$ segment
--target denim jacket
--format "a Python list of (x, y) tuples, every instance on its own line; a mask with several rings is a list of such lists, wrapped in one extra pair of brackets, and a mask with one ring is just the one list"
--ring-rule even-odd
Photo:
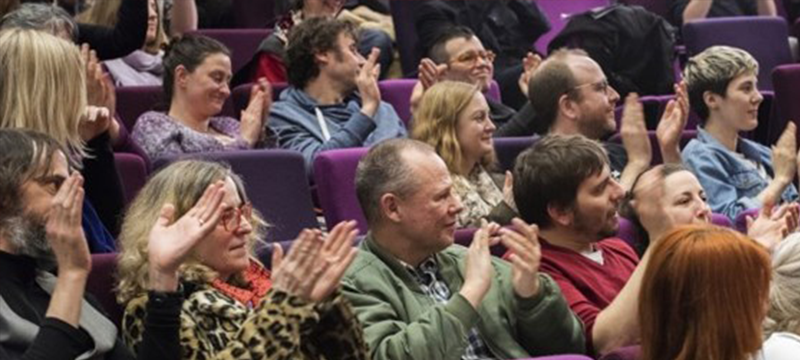
[[(690, 141), (682, 152), (682, 157), (685, 164), (698, 178), (708, 197), (708, 202), (713, 212), (724, 214), (734, 220), (739, 213), (746, 209), (762, 207), (761, 202), (756, 198), (768, 185), (768, 181), (761, 177), (755, 165), (745, 164), (740, 157), (726, 148), (705, 130), (698, 128), (697, 138)], [(762, 164), (769, 176), (775, 176), (771, 161), (771, 151), (767, 146), (739, 137), (737, 150), (747, 159)], [(797, 200), (798, 193), (794, 185), (790, 184), (784, 191), (781, 197), (783, 202)]]

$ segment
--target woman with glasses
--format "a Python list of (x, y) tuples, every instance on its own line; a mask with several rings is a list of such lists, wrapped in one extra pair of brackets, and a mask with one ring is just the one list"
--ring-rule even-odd
[(708, 201), (712, 211), (735, 219), (743, 210), (798, 200), (798, 193), (792, 182), (797, 174), (797, 163), (795, 126), (790, 123), (772, 150), (766, 146), (740, 137), (739, 133), (754, 130), (758, 124), (759, 106), (764, 99), (757, 87), (758, 64), (752, 56), (743, 50), (725, 46), (714, 46), (691, 58), (684, 71), (684, 80), (687, 85), (691, 106), (700, 119), (697, 138), (690, 141), (681, 154), (687, 166), (697, 177), (708, 196)]
[(134, 350), (142, 346), (146, 315), (148, 311), (171, 312), (180, 324), (180, 332), (163, 335), (174, 337), (182, 359), (238, 358), (287, 359), (368, 359), (362, 331), (348, 303), (338, 292), (340, 278), (357, 253), (352, 245), (356, 233), (354, 221), (338, 224), (327, 237), (317, 230), (303, 230), (285, 258), (280, 246), (273, 246), (272, 273), (255, 258), (253, 247), (262, 236), (265, 223), (249, 203), (240, 178), (222, 164), (199, 161), (179, 161), (162, 170), (148, 182), (131, 206), (125, 219), (120, 240), (118, 301), (126, 308), (122, 326), (125, 342)]
[(434, 85), (425, 92), (415, 113), (412, 125), (412, 137), (432, 146), (447, 165), (452, 177), (455, 191), (460, 197), (464, 208), (457, 216), (457, 227), (480, 227), (483, 220), (498, 222), (502, 225), (509, 224), (517, 212), (513, 204), (512, 182), (510, 174), (495, 176), (490, 173), (496, 163), (492, 137), (496, 128), (489, 116), (489, 108), (486, 100), (478, 86), (462, 82), (444, 81)]

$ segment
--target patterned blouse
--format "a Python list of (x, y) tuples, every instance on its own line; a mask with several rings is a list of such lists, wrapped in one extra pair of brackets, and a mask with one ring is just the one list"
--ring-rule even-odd
[(223, 142), (214, 136), (195, 131), (163, 112), (150, 111), (143, 114), (137, 120), (132, 133), (132, 138), (146, 153), (152, 159), (173, 155), (188, 153), (209, 152), (231, 150), (250, 149), (251, 145), (240, 136), (240, 125), (238, 121), (229, 117), (211, 117), (209, 126), (216, 131), (231, 138), (231, 142)]
[(457, 228), (474, 227), (480, 227), (482, 218), (490, 222), (489, 216), (496, 207), (505, 205), (503, 192), (496, 184), (490, 175), (482, 166), (478, 165), (473, 170), (467, 177), (460, 175), (452, 174), (455, 192), (461, 199), (464, 208), (457, 216)]

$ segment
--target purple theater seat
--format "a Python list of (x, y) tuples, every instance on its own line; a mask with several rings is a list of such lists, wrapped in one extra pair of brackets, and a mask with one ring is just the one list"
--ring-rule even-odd
[[(623, 240), (635, 250), (640, 243), (639, 234), (633, 222), (627, 218), (619, 217), (619, 227), (615, 236)], [(720, 214), (712, 213), (711, 223), (715, 225), (729, 228), (733, 228), (732, 222), (730, 220), (727, 216)]]
[[(218, 40), (229, 48), (231, 52), (232, 73), (235, 74), (249, 61), (250, 61), (256, 52), (260, 43), (271, 33), (271, 29), (261, 28), (254, 28), (250, 29), (201, 29), (192, 33), (203, 35)], [(252, 0), (246, 0), (250, 6), (254, 5)], [(258, 9), (258, 6), (253, 7)]]
[(775, 142), (783, 131), (788, 121), (791, 120), (800, 123), (800, 96), (800, 65), (796, 64), (778, 66), (773, 70), (772, 75), (774, 90), (774, 100), (776, 115), (772, 120), (769, 127), (769, 136), (770, 144)]
[[(417, 79), (392, 79), (390, 80), (384, 80), (379, 82), (379, 89), (381, 94), (382, 100), (392, 105), (395, 110), (402, 121), (410, 128), (410, 122), (412, 116), (410, 106), (410, 100), (414, 87), (417, 83)], [(493, 80), (486, 95), (490, 99), (500, 103), (501, 97), (499, 86), (496, 81)]]
[(639, 360), (641, 357), (641, 347), (637, 345), (635, 346), (629, 346), (620, 348), (615, 350), (600, 357), (600, 360)]
[(128, 131), (132, 131), (136, 121), (141, 114), (151, 110), (155, 110), (157, 106), (166, 105), (161, 103), (164, 101), (162, 88), (159, 86), (142, 86), (140, 87), (117, 87), (116, 91), (117, 105), (117, 112), (121, 119), (123, 124)]
[(570, 16), (579, 13), (595, 8), (610, 5), (610, 0), (536, 0), (536, 3), (543, 12), (548, 18), (551, 24), (551, 30), (539, 38), (535, 43), (535, 47), (537, 51), (543, 54), (547, 54), (547, 47), (551, 40), (563, 30)]
[(772, 69), (780, 65), (792, 63), (792, 58), (788, 42), (788, 27), (785, 19), (778, 17), (749, 17), (732, 17), (712, 18), (689, 22), (683, 25), (682, 35), (687, 49), (688, 56), (693, 56), (714, 45), (726, 45), (741, 48), (747, 51), (758, 61), (760, 69), (759, 78), (759, 87), (766, 90), (773, 90), (771, 75)]
[(754, 219), (758, 217), (761, 208), (753, 208), (751, 209), (747, 209), (743, 211), (738, 214), (733, 222), (734, 228), (738, 231), (747, 234), (747, 217), (750, 217)]
[[(662, 156), (655, 131), (650, 130), (648, 133), (651, 145), (652, 155), (651, 164), (655, 165), (660, 164), (663, 162)], [(694, 139), (697, 135), (697, 130), (684, 130), (681, 135), (680, 146), (682, 149), (692, 139)], [(617, 133), (609, 139), (610, 142), (614, 142), (622, 144), (621, 133)]]
[[(251, 90), (253, 83), (248, 83), (237, 86), (233, 89), (232, 93), (233, 113), (236, 115), (233, 117), (239, 118), (242, 110), (244, 110), (247, 106), (250, 98)], [(288, 87), (288, 83), (271, 83), (273, 94), (273, 102), (278, 100), (281, 92)]]
[(276, 18), (274, 12), (276, 0), (232, 0), (232, 10), (234, 21), (234, 26), (238, 28), (244, 28), (248, 29), (259, 28), (270, 28), (274, 25)]
[(493, 140), (496, 157), (502, 170), (512, 170), (516, 159), (520, 153), (534, 144), (538, 137), (532, 136), (530, 137), (520, 137), (494, 138)]
[(115, 162), (119, 176), (121, 181), (126, 205), (131, 202), (146, 183), (148, 174), (147, 167), (144, 159), (137, 155), (129, 153), (114, 153)]
[(320, 152), (317, 156), (314, 163), (314, 177), (320, 204), (322, 208), (328, 230), (342, 221), (356, 220), (360, 234), (367, 233), (368, 226), (355, 193), (355, 173), (359, 160), (368, 153), (368, 148), (347, 148)]
[(155, 167), (160, 168), (171, 162), (181, 159), (190, 158), (229, 163), (234, 172), (242, 177), (249, 197), (253, 205), (270, 225), (266, 238), (268, 242), (295, 238), (303, 228), (318, 228), (303, 158), (301, 154), (295, 151), (278, 149), (250, 150), (189, 154), (179, 157), (169, 157), (156, 160)]
[(121, 325), (121, 321), (124, 310), (116, 301), (116, 295), (114, 289), (116, 283), (115, 279), (117, 266), (117, 253), (107, 253), (105, 254), (91, 254), (92, 268), (89, 275), (86, 286), (86, 290), (98, 300), (105, 312), (119, 329)]

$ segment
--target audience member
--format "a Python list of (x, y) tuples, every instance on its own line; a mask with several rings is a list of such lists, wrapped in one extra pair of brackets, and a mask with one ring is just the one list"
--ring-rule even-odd
[[(85, 296), (86, 282), (92, 265), (88, 247), (81, 228), (83, 196), (83, 178), (69, 167), (69, 151), (55, 140), (43, 134), (27, 130), (0, 129), (0, 244), (0, 319), (3, 335), (0, 339), (0, 359), (43, 359), (54, 360), (93, 359), (135, 359), (117, 336), (118, 330), (91, 296)], [(179, 308), (155, 301), (147, 301), (148, 313), (142, 336), (146, 345), (141, 347), (138, 359), (172, 359), (163, 349), (179, 345), (170, 343), (172, 333), (177, 334), (178, 326), (173, 326)]]
[(280, 245), (273, 247), (272, 274), (255, 259), (253, 248), (263, 229), (264, 222), (249, 202), (240, 178), (221, 164), (197, 161), (182, 161), (173, 164), (158, 173), (147, 183), (131, 206), (124, 222), (119, 260), (119, 302), (126, 307), (123, 323), (124, 339), (130, 348), (138, 350), (147, 343), (141, 334), (148, 324), (146, 303), (153, 302), (172, 304), (179, 313), (178, 330), (172, 334), (182, 359), (217, 358), (368, 359), (361, 328), (347, 301), (337, 289), (342, 275), (358, 251), (351, 246), (356, 234), (354, 221), (336, 225), (325, 240), (319, 230), (303, 230), (284, 259)]
[(725, 228), (695, 225), (676, 228), (653, 246), (652, 256), (643, 276), (638, 315), (641, 331), (642, 358), (651, 360), (698, 359), (748, 360), (763, 358), (757, 355), (762, 346), (762, 327), (769, 295), (771, 268), (769, 254), (761, 245), (739, 233)]
[(141, 146), (151, 159), (178, 154), (253, 148), (266, 146), (265, 124), (272, 101), (271, 86), (264, 80), (253, 86), (248, 106), (241, 114), (241, 121), (225, 116), (218, 116), (231, 92), (229, 86), (231, 75), (230, 51), (222, 44), (215, 40), (204, 36), (187, 34), (171, 43), (164, 58), (164, 75), (163, 88), (169, 107), (167, 112), (150, 111), (142, 114), (136, 122), (132, 134), (133, 140)]
[(374, 48), (366, 60), (356, 51), (355, 28), (349, 23), (322, 17), (315, 17), (304, 21), (293, 29), (289, 36), (287, 52), (288, 73), (290, 86), (281, 93), (280, 100), (273, 105), (270, 111), (270, 126), (277, 136), (280, 147), (300, 151), (305, 158), (307, 168), (310, 174), (317, 153), (324, 150), (374, 145), (382, 140), (407, 136), (406, 129), (392, 106), (382, 101), (377, 82), (380, 67), (376, 62), (380, 51)]
[(639, 335), (635, 309), (637, 305), (642, 274), (649, 258), (648, 252), (640, 260), (630, 246), (620, 239), (612, 237), (618, 229), (617, 210), (624, 196), (624, 189), (611, 176), (607, 155), (599, 143), (579, 135), (549, 135), (539, 140), (517, 158), (514, 173), (514, 198), (523, 220), (539, 225), (542, 260), (541, 269), (555, 280), (575, 314), (583, 321), (587, 347), (593, 354), (603, 354), (620, 347), (637, 343)]
[[(539, 252), (536, 227), (515, 219), (513, 229), (500, 228), (497, 224), (487, 225), (478, 230), (469, 248), (453, 245), (456, 216), (464, 208), (452, 190), (453, 185), (446, 165), (429, 145), (413, 140), (400, 139), (387, 141), (372, 148), (359, 164), (356, 175), (356, 191), (371, 231), (360, 246), (360, 252), (343, 279), (343, 292), (352, 301), (363, 326), (372, 359), (446, 359), (523, 358), (548, 354), (579, 353), (584, 351), (581, 325), (564, 301), (556, 285), (550, 277), (538, 272)], [(491, 257), (489, 249), (498, 240), (518, 253), (510, 263)]]
[(118, 17), (119, 21), (115, 27), (111, 28), (96, 25), (76, 23), (74, 19), (66, 11), (54, 4), (30, 3), (23, 3), (13, 11), (9, 13), (0, 20), (0, 29), (16, 28), (44, 30), (78, 44), (87, 44), (97, 52), (97, 56), (102, 60), (123, 57), (141, 48), (145, 42), (147, 27), (148, 8), (146, 0), (124, 0), (119, 8)]
[(757, 87), (758, 62), (744, 50), (725, 46), (714, 46), (689, 59), (684, 72), (692, 108), (700, 118), (697, 138), (690, 141), (683, 150), (683, 157), (687, 167), (695, 173), (706, 192), (712, 211), (723, 214), (734, 220), (742, 210), (798, 199), (798, 193), (792, 182), (797, 174), (797, 163), (795, 125), (790, 123), (772, 151), (768, 147), (740, 137), (739, 132), (754, 130), (758, 124), (758, 110), (763, 98)]
[[(637, 250), (641, 255), (649, 245), (651, 239), (658, 239), (676, 226), (692, 224), (709, 224), (712, 219), (712, 214), (707, 202), (705, 192), (694, 174), (680, 164), (666, 164), (657, 166), (641, 174), (627, 194), (621, 208), (622, 215), (632, 221), (637, 229), (640, 241), (637, 245)], [(747, 219), (747, 234), (770, 250), (790, 233), (797, 230), (800, 207), (797, 203), (788, 203), (776, 208), (764, 207), (755, 219)]]
[(489, 116), (489, 105), (477, 86), (461, 82), (445, 81), (438, 83), (427, 90), (420, 104), (413, 123), (412, 137), (432, 146), (448, 167), (452, 179), (454, 192), (460, 199), (465, 209), (457, 215), (457, 227), (480, 227), (483, 220), (493, 221), (503, 225), (508, 225), (516, 214), (514, 206), (510, 172), (503, 176), (496, 177), (488, 172), (496, 165), (492, 136), (496, 128)]
[(764, 358), (770, 360), (793, 360), (800, 352), (800, 286), (798, 282), (800, 275), (798, 271), (800, 264), (800, 235), (796, 234), (791, 236), (777, 246), (772, 255), (772, 276), (769, 294), (769, 309), (764, 325), (766, 340), (763, 346)]
[[(426, 58), (421, 60), (419, 68), (419, 81), (414, 89), (411, 100), (412, 111), (415, 109), (424, 92), (439, 80), (449, 80), (460, 81), (479, 86), (481, 91), (485, 94), (489, 91), (493, 77), (495, 53), (486, 50), (480, 40), (469, 28), (462, 26), (452, 26), (443, 30), (433, 43)], [(493, 136), (500, 137), (529, 136), (535, 133), (536, 116), (529, 102), (518, 112), (510, 107), (487, 97), (491, 119), (499, 127)], [(529, 77), (542, 61), (539, 56), (529, 53), (523, 61), (524, 70), (518, 84), (523, 94), (527, 97)]]
[[(609, 84), (600, 66), (583, 51), (576, 49), (569, 50), (561, 49), (551, 54), (531, 76), (528, 97), (537, 115), (539, 132), (569, 135), (577, 133), (594, 140), (604, 140), (616, 131), (615, 107), (620, 95)], [(607, 142), (602, 143), (608, 154), (613, 178), (618, 180), (626, 190), (638, 174), (649, 168), (652, 159), (651, 146), (645, 125), (643, 108), (636, 94), (632, 92), (626, 99), (620, 127), (623, 145)], [(684, 85), (676, 85), (676, 99), (669, 102), (659, 123), (656, 132), (663, 160), (668, 163), (681, 162), (679, 145), (682, 132), (688, 118), (688, 99)]]
[(445, 1), (424, 1), (415, 10), (414, 20), (421, 50), (420, 54), (428, 54), (439, 36), (451, 26), (462, 25), (470, 28), (487, 48), (498, 56), (493, 62), (497, 70), (494, 75), (500, 85), (504, 103), (516, 109), (521, 108), (526, 101), (518, 86), (518, 80), (524, 69), (521, 61), (533, 50), (533, 45), (539, 37), (550, 30), (550, 23), (534, 2), (523, 0), (498, 1), (492, 0), (471, 0)]
[(83, 210), (83, 224), (91, 252), (110, 252), (115, 250), (114, 234), (118, 233), (119, 223), (124, 204), (122, 190), (110, 144), (111, 139), (118, 130), (118, 124), (109, 116), (109, 110), (103, 107), (110, 95), (105, 82), (98, 78), (99, 63), (85, 48), (81, 51), (73, 44), (41, 31), (21, 29), (11, 29), (0, 32), (0, 93), (0, 128), (24, 128), (42, 132), (52, 137), (68, 150), (69, 160), (81, 168), (81, 173), (86, 179), (86, 199)]
[(670, 21), (675, 25), (680, 26), (684, 23), (700, 19), (719, 17), (750, 16), (777, 16), (775, 0), (672, 0), (671, 7), (671, 17)]
[[(288, 5), (288, 11), (277, 19), (275, 27), (268, 37), (261, 42), (253, 59), (241, 70), (234, 77), (233, 83), (237, 85), (242, 83), (251, 82), (263, 77), (273, 83), (280, 82), (284, 83), (288, 81), (287, 73), (286, 52), (288, 36), (292, 29), (306, 19), (313, 17), (320, 17), (337, 18), (341, 13), (346, 0), (291, 0)], [(381, 66), (381, 77), (383, 77), (391, 64), (394, 55), (392, 43), (393, 41), (389, 34), (377, 28), (365, 27), (360, 27), (356, 41), (359, 53), (368, 57), (374, 47), (380, 49), (379, 62)]]

